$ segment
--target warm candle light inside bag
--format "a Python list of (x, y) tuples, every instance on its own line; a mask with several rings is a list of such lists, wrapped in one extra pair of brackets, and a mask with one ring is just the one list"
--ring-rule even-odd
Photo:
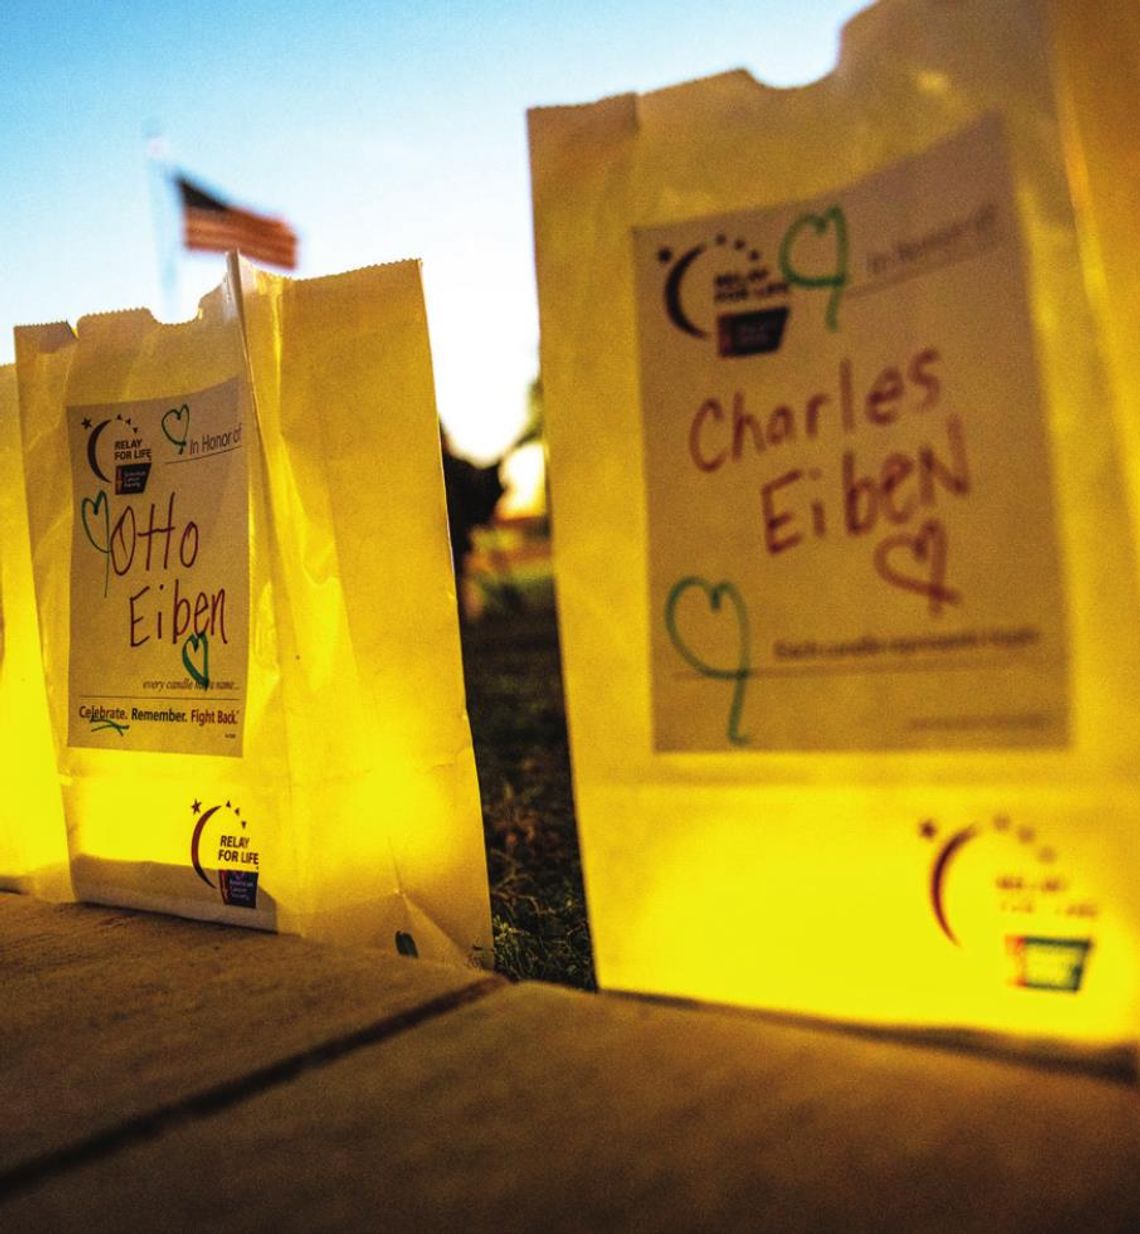
[(837, 71), (802, 90), (770, 91), (740, 72), (644, 95), (531, 113), (531, 143), (557, 580), (583, 859), (600, 983), (877, 1023), (1000, 1033), (1076, 1049), (1130, 1049), (1136, 1041), (1140, 900), (1130, 882), (1140, 856), (1138, 601), (1134, 528), (1139, 375), (1122, 323), (1137, 323), (1135, 285), (1115, 273), (1140, 261), (1137, 231), (1104, 203), (1140, 181), (1133, 159), (1119, 158), (1140, 93), (1130, 62), (1103, 49), (1137, 43), (1140, 19), (1091, 5), (883, 0), (849, 25)]
[(0, 367), (0, 748), (11, 771), (0, 806), (0, 889), (29, 892), (53, 899), (68, 899), (71, 895), (65, 827), (56, 772), (41, 661), (24, 490), (24, 472), (19, 421), (15, 366)]
[(478, 792), (465, 710), (429, 351), (418, 264), (407, 262), (304, 283), (271, 276), (232, 259), (228, 277), (192, 322), (164, 327), (143, 311), (82, 319), (75, 333), (66, 324), (17, 330), (17, 353), (37, 593), (76, 892), (83, 898), (326, 938), (379, 943), (396, 952), (405, 936), (424, 957), (490, 964), (490, 927)]

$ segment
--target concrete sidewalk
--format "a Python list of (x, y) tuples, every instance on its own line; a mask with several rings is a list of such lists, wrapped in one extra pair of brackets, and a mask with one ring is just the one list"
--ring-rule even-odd
[(1140, 1231), (1140, 1109), (1135, 1088), (1111, 1080), (706, 1009), (681, 1009), (618, 996), (594, 996), (346, 948), (104, 908), (48, 905), (0, 894), (0, 1100), (0, 1230), (346, 1230), (643, 1231), (1067, 1231)]

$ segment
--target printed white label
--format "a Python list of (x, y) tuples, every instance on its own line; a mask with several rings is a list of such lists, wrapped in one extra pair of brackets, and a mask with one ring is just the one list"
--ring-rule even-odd
[(654, 740), (658, 750), (803, 750), (1062, 745), (1067, 741), (1068, 713), (1063, 590), (1054, 525), (1052, 483), (1010, 173), (998, 121), (990, 118), (928, 152), (811, 202), (636, 231), (634, 239), (649, 532)]
[(247, 473), (244, 433), (248, 403), (244, 385), (236, 378), (206, 390), (170, 398), (100, 406), (70, 407), (67, 412), (75, 504), (72, 548), (69, 745), (103, 749), (241, 755), (247, 670), (249, 569)]

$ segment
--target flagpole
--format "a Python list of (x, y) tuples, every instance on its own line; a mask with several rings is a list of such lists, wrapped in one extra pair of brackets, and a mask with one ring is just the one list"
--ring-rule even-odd
[(169, 152), (169, 144), (159, 128), (150, 128), (146, 134), (146, 151), (151, 208), (163, 317), (167, 321), (181, 320), (182, 314), (179, 283), (178, 248), (178, 237), (172, 224)]

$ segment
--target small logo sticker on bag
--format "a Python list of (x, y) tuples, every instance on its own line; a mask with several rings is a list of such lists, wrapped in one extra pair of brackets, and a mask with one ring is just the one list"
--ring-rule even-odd
[[(711, 335), (704, 322), (709, 314), (715, 317), (717, 352), (721, 357), (746, 356), (778, 351), (789, 312), (787, 303), (789, 284), (787, 277), (775, 275), (760, 250), (741, 235), (730, 241), (728, 234), (720, 233), (677, 254), (667, 245), (658, 250), (657, 259), (668, 270), (661, 288), (663, 310), (673, 327), (695, 338), (704, 339)], [(779, 301), (759, 308), (757, 302)]]
[[(253, 846), (247, 819), (242, 816), (240, 807), (227, 801), (204, 808), (201, 800), (195, 799), (190, 808), (195, 820), (190, 843), (190, 857), (195, 873), (208, 886), (218, 891), (224, 903), (229, 906), (255, 909), (260, 865), (260, 852)], [(203, 862), (213, 865), (218, 877), (217, 885), (211, 878)]]
[[(1004, 943), (1008, 984), (1025, 989), (1073, 993), (1080, 992), (1094, 945), (1093, 929), (1100, 910), (1083, 885), (1078, 868), (1054, 845), (1044, 841), (1036, 826), (1017, 823), (1007, 814), (998, 813), (987, 823), (979, 820), (959, 828), (944, 827), (931, 817), (918, 824), (918, 837), (935, 848), (928, 876), (930, 906), (939, 929), (949, 942), (966, 951)], [(952, 898), (957, 907), (953, 916), (948, 906)]]

